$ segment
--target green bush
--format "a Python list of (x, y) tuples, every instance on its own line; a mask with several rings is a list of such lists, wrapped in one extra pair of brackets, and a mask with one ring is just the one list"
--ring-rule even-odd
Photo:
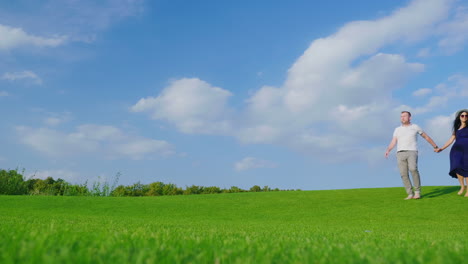
[(86, 196), (90, 195), (90, 193), (86, 185), (88, 185), (85, 183), (81, 185), (74, 185), (66, 183), (65, 188), (62, 195), (67, 196)]
[(211, 187), (205, 187), (202, 192), (202, 194), (213, 194), (222, 193), (222, 191), (219, 187), (213, 186), (209, 186)]
[(10, 170), (8, 171), (4, 170), (0, 170), (0, 194), (9, 195), (22, 195), (27, 194), (28, 191), (27, 186), (22, 175), (17, 172), (17, 170)]
[(126, 191), (126, 187), (122, 185), (120, 185), (116, 187), (111, 194), (111, 196), (121, 197), (124, 196), (128, 196)]
[(261, 192), (262, 190), (260, 186), (256, 185), (255, 185), (251, 187), (250, 190), (252, 192)]
[(183, 194), (183, 190), (175, 185), (176, 184), (165, 184), (163, 188), (163, 195), (176, 195)]
[(254, 192), (258, 192), (281, 191), (277, 188), (273, 189), (267, 186), (262, 187), (255, 185), (248, 190), (244, 190), (234, 185), (228, 189), (224, 189), (214, 186), (207, 187), (194, 185), (182, 189), (171, 183), (167, 184), (158, 181), (148, 184), (143, 184), (139, 182), (128, 186), (121, 185), (116, 186), (121, 174), (117, 173), (112, 186), (106, 181), (102, 181), (100, 178), (92, 184), (91, 188), (88, 188), (87, 182), (81, 185), (77, 185), (71, 184), (60, 178), (54, 180), (51, 176), (44, 179), (32, 179), (25, 180), (22, 174), (18, 173), (17, 170), (0, 170), (0, 195), (26, 195), (24, 194), (35, 195), (68, 196), (151, 196), (174, 195), (210, 194), (225, 193)]
[(232, 186), (228, 191), (228, 192), (233, 193), (243, 192), (246, 191), (236, 186)]
[(150, 184), (149, 185), (149, 191), (147, 193), (148, 196), (159, 196), (163, 195), (163, 189), (165, 184), (161, 182), (157, 181), (159, 182), (154, 182)]
[(182, 193), (186, 195), (195, 194), (200, 194), (204, 192), (204, 187), (200, 186), (193, 185), (189, 187), (186, 187), (185, 191)]

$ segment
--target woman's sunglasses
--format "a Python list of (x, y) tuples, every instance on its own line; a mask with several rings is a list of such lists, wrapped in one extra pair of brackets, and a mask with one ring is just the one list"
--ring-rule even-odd
[(462, 118), (467, 118), (468, 116), (468, 115), (463, 114), (459, 116)]

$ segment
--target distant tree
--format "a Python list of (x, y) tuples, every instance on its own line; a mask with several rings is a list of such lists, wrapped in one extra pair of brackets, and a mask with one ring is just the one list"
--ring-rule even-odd
[(52, 195), (58, 195), (63, 196), (66, 188), (66, 186), (68, 183), (63, 180), (64, 179), (58, 178), (51, 186), (54, 194)]
[(52, 177), (48, 177), (45, 179), (34, 179), (34, 184), (32, 185), (32, 189), (28, 192), (32, 195), (60, 195), (60, 191), (62, 188), (63, 180), (61, 180), (56, 183), (56, 182)]
[(159, 182), (154, 182), (150, 184), (149, 185), (149, 190), (147, 194), (145, 195), (152, 196), (159, 196), (163, 195), (163, 189), (165, 184), (161, 182), (157, 181)]
[(256, 185), (255, 185), (251, 187), (250, 190), (252, 192), (261, 192), (262, 190), (260, 186)]
[[(176, 186), (175, 184), (166, 184), (162, 182), (154, 182), (150, 184), (143, 184), (139, 182), (128, 186), (120, 185), (115, 187), (121, 174), (117, 173), (112, 187), (105, 181), (99, 180), (93, 183), (91, 189), (87, 187), (87, 182), (81, 185), (74, 185), (69, 183), (64, 180), (59, 178), (55, 181), (51, 176), (44, 179), (32, 179), (25, 180), (22, 174), (18, 173), (17, 170), (0, 170), (0, 194), (19, 194), (42, 195), (79, 195), (102, 196), (152, 196), (171, 195), (194, 194), (236, 193), (241, 192), (248, 192), (234, 185), (228, 189), (224, 189), (214, 186), (207, 187), (194, 185), (185, 188), (185, 190)], [(259, 185), (254, 185), (247, 191), (254, 192), (281, 191), (277, 188), (273, 189), (265, 185), (262, 189)]]
[(200, 186), (193, 185), (189, 187), (185, 187), (187, 188), (183, 191), (183, 194), (187, 195), (196, 194), (200, 194), (204, 192), (204, 187)]
[(229, 192), (234, 193), (242, 192), (245, 191), (240, 188), (236, 186), (232, 186), (229, 190)]
[(67, 196), (85, 196), (89, 195), (89, 191), (86, 185), (88, 184), (86, 183), (85, 183), (81, 185), (75, 185), (67, 183), (65, 183), (65, 185), (64, 190), (62, 195)]
[(121, 197), (124, 196), (128, 196), (127, 192), (126, 188), (127, 189), (124, 185), (120, 185), (118, 186), (111, 192), (111, 196)]
[(202, 192), (200, 193), (205, 194), (215, 194), (220, 193), (222, 192), (221, 188), (214, 186), (209, 186), (211, 187), (207, 187), (203, 188)]
[(178, 188), (175, 184), (171, 184), (171, 183), (169, 184), (165, 184), (163, 188), (163, 195), (176, 195), (183, 194), (183, 190), (180, 188)]
[(139, 181), (131, 186), (130, 187), (130, 196), (145, 196), (145, 195), (149, 190), (149, 185), (145, 185), (140, 183)]
[(27, 185), (26, 185), (22, 174), (19, 173), (15, 170), (10, 170), (8, 171), (4, 170), (0, 170), (0, 194), (13, 195), (18, 195), (27, 194)]
[(32, 179), (32, 178), (25, 181), (25, 184), (29, 194), (33, 194), (34, 187), (36, 184), (40, 179)]

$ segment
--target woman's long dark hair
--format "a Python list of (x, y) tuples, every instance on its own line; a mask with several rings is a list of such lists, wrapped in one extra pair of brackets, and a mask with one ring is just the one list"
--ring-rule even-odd
[(468, 110), (467, 109), (463, 109), (463, 110), (458, 111), (456, 115), (456, 117), (453, 123), (453, 133), (455, 134), (458, 129), (460, 128), (461, 124), (460, 116), (463, 112), (464, 113), (468, 114)]

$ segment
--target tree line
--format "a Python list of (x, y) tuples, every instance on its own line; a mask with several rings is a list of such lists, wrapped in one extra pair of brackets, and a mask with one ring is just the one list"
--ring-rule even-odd
[(159, 181), (148, 184), (143, 184), (139, 182), (128, 186), (121, 185), (117, 185), (120, 173), (117, 174), (112, 185), (107, 182), (96, 181), (89, 187), (87, 182), (80, 184), (72, 184), (64, 180), (59, 178), (55, 180), (51, 176), (44, 179), (31, 178), (27, 179), (23, 176), (24, 172), (20, 173), (16, 170), (0, 170), (0, 195), (42, 195), (65, 196), (113, 196), (117, 197), (126, 196), (153, 196), (176, 195), (210, 194), (229, 193), (252, 192), (287, 191), (293, 190), (281, 190), (277, 188), (273, 189), (267, 186), (262, 187), (255, 185), (248, 190), (233, 186), (228, 189), (214, 186), (209, 187), (193, 185), (183, 188), (171, 183), (164, 183)]

